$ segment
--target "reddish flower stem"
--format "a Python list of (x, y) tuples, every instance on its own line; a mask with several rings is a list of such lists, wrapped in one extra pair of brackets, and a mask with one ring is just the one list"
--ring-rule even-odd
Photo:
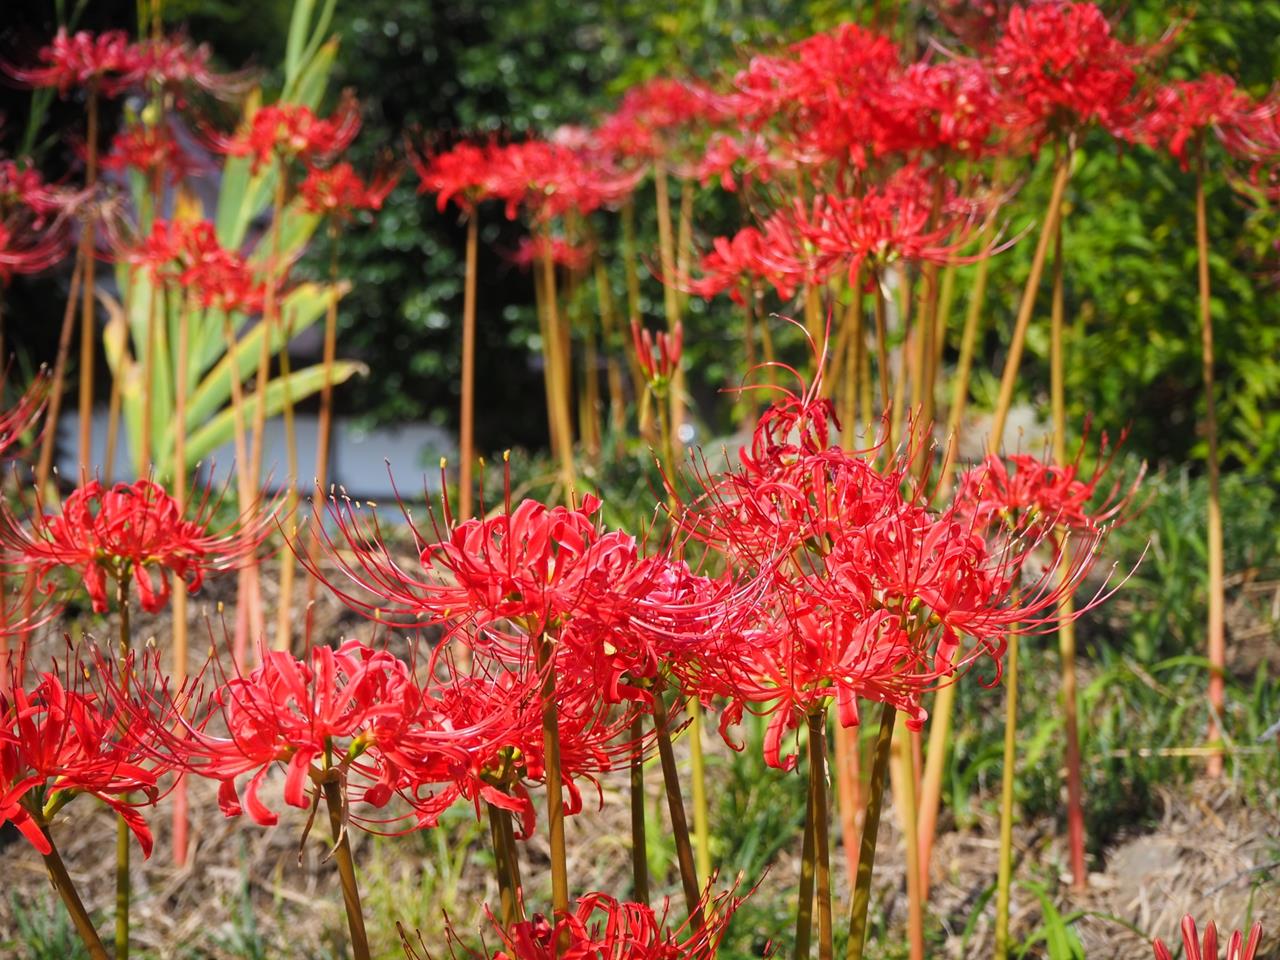
[[(79, 385), (79, 460), (81, 469), (90, 470), (92, 428), (91, 422), (94, 384), (94, 361), (96, 353), (95, 291), (94, 222), (91, 210), (84, 223), (81, 238), (81, 251), (84, 274), (81, 290), (81, 329)], [(99, 110), (97, 85), (94, 81), (89, 88), (87, 102), (86, 189), (93, 190), (96, 185), (98, 160), (97, 153)]]
[(557, 915), (569, 911), (569, 899), (559, 729), (556, 702), (556, 679), (553, 661), (552, 640), (543, 632), (534, 639), (536, 665), (542, 676), (542, 718), (545, 760), (553, 908)]
[(812, 822), (816, 862), (817, 908), (819, 937), (818, 944), (818, 960), (833, 960), (832, 906), (826, 760), (826, 710), (815, 710), (808, 715), (809, 734), (808, 751)]
[(478, 231), (478, 214), (474, 210), (468, 215), (466, 242), (461, 369), (461, 401), (459, 447), (459, 518), (466, 519), (472, 517), (473, 489), (475, 361)]
[(995, 959), (1002, 960), (1009, 955), (1009, 936), (1013, 841), (1012, 843), (1017, 724), (1019, 636), (1014, 631), (1009, 637), (1005, 663), (1005, 675), (1006, 707), (1001, 786), (1001, 808), (995, 927)]
[[(644, 783), (643, 761), (637, 750), (630, 760), (630, 801), (632, 845), (633, 901), (648, 905), (650, 898), (650, 884), (648, 871), (646, 825), (646, 801)], [(643, 737), (643, 718), (639, 714), (632, 720), (629, 736), (633, 743), (640, 743)]]
[(847, 960), (861, 960), (864, 955), (868, 913), (877, 839), (889, 766), (890, 752), (897, 711), (890, 703), (882, 705), (880, 726), (876, 742), (860, 847), (857, 877), (851, 900)]
[(693, 929), (700, 930), (706, 928), (692, 847), (670, 732), (670, 719), (664, 696), (665, 684), (658, 682), (653, 691), (653, 717), (668, 803), (669, 812), (688, 915)]
[(322, 787), (328, 812), (332, 834), (336, 845), (336, 857), (351, 941), (354, 960), (370, 960), (370, 952), (348, 833), (343, 822), (342, 812), (343, 802), (340, 785), (336, 778), (327, 778)]

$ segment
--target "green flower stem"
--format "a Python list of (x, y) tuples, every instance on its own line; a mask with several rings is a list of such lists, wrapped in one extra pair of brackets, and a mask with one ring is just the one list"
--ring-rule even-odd
[(871, 886), (877, 839), (890, 758), (890, 751), (897, 710), (890, 704), (883, 704), (880, 725), (876, 742), (859, 855), (858, 871), (851, 903), (847, 960), (861, 960), (864, 954)]

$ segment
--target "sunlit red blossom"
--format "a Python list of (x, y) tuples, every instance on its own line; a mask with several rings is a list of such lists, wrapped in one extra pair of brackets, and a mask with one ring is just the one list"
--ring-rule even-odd
[(830, 32), (818, 34), (791, 45), (782, 55), (757, 55), (734, 79), (735, 95), (731, 98), (740, 121), (759, 131), (766, 123), (778, 123), (784, 134), (783, 145), (799, 163), (820, 163), (830, 159), (863, 167), (876, 138), (877, 110), (869, 95), (882, 87), (901, 71), (901, 53), (889, 37), (853, 24), (844, 24)]
[(985, 529), (1003, 528), (1040, 537), (1055, 527), (1076, 531), (1094, 531), (1122, 514), (1141, 479), (1141, 473), (1126, 489), (1121, 479), (1115, 479), (1110, 490), (1099, 497), (1099, 489), (1116, 451), (1108, 445), (1104, 434), (1099, 459), (1091, 473), (1083, 475), (1079, 466), (1085, 449), (1082, 443), (1074, 462), (1058, 465), (1023, 453), (1002, 457), (992, 455), (960, 477), (953, 508)]
[(755, 618), (736, 644), (724, 644), (703, 668), (728, 701), (721, 729), (734, 724), (747, 709), (770, 715), (766, 760), (783, 767), (794, 761), (781, 753), (781, 738), (808, 714), (834, 700), (842, 725), (858, 724), (857, 701), (861, 697), (894, 705), (917, 730), (926, 718), (921, 697), (985, 662), (998, 678), (1006, 639), (1011, 632), (1036, 633), (1057, 626), (1059, 598), (1079, 584), (1091, 566), (1102, 531), (1084, 530), (1069, 555), (1050, 551), (1050, 564), (1025, 579), (1024, 569), (1042, 541), (1035, 536), (987, 538), (974, 520), (952, 509), (935, 511), (911, 467), (923, 455), (921, 433), (885, 465), (877, 465), (878, 450), (847, 452), (834, 443), (832, 429), (840, 428), (817, 382), (799, 393), (785, 392), (780, 404), (760, 418), (750, 449), (739, 453), (740, 466), (700, 477), (703, 492), (678, 518), (693, 536), (724, 557), (732, 569), (756, 572), (771, 585), (755, 606)]
[[(40, 424), (46, 409), (50, 386), (50, 378), (43, 368), (16, 400), (0, 412), (0, 457), (21, 455), (23, 446), (38, 441), (40, 431), (48, 424)], [(0, 386), (4, 386), (4, 379), (0, 377)]]
[(159, 797), (157, 769), (142, 758), (126, 712), (120, 705), (80, 689), (54, 671), (43, 673), (30, 691), (24, 688), (19, 674), (9, 665), (10, 681), (0, 692), (0, 820), (9, 821), (44, 855), (51, 849), (45, 830), (50, 819), (66, 803), (79, 794), (94, 796), (115, 810), (133, 832), (147, 857), (152, 849), (152, 835), (138, 808), (154, 804)]
[(998, 102), (991, 76), (985, 64), (973, 58), (955, 57), (937, 62), (912, 64), (894, 81), (884, 86), (878, 104), (877, 150), (882, 153), (902, 152), (915, 157), (925, 152), (975, 157), (987, 150), (998, 116)]
[[(1020, 0), (931, 0), (927, 5), (935, 10), (940, 21), (967, 46), (982, 53), (987, 53), (999, 37), (1001, 25), (1006, 21), (1009, 11)], [(1027, 0), (1031, 3), (1054, 2), (1058, 0)]]
[(25, 68), (6, 64), (3, 69), (14, 79), (28, 86), (57, 88), (64, 97), (73, 87), (88, 87), (105, 96), (114, 96), (128, 88), (137, 80), (141, 66), (140, 56), (124, 31), (109, 31), (97, 34), (82, 30), (71, 35), (62, 27), (51, 43), (37, 53), (39, 65)]
[(794, 164), (789, 158), (775, 154), (765, 136), (747, 132), (738, 136), (718, 132), (710, 137), (693, 174), (703, 186), (716, 179), (723, 190), (734, 193), (740, 184), (767, 183), (777, 178), (779, 174), (794, 170)]
[(509, 261), (524, 270), (536, 267), (543, 263), (548, 254), (555, 265), (572, 272), (579, 272), (584, 270), (590, 265), (593, 249), (587, 242), (572, 243), (562, 236), (548, 236), (542, 233), (521, 237), (515, 250), (506, 257)]
[(1254, 157), (1280, 151), (1280, 130), (1273, 121), (1276, 106), (1265, 102), (1260, 103), (1238, 88), (1231, 77), (1210, 73), (1191, 81), (1179, 81), (1157, 87), (1152, 96), (1150, 104), (1131, 135), (1149, 145), (1166, 149), (1186, 168), (1190, 161), (1189, 149), (1201, 135), (1212, 133), (1233, 157)]
[(1138, 67), (1149, 53), (1138, 47), (1124, 44), (1113, 35), (1111, 25), (1095, 3), (1047, 2), (1012, 8), (992, 55), (992, 68), (1001, 94), (1005, 123), (1012, 129), (1025, 132), (1036, 145), (1055, 132), (1075, 129), (1095, 122), (1113, 131), (1123, 129), (1131, 122), (1139, 103), (1134, 93)]
[(115, 135), (109, 150), (100, 160), (104, 169), (119, 172), (135, 170), (150, 182), (158, 178), (169, 183), (178, 183), (195, 169), (194, 161), (182, 148), (164, 124), (151, 126), (134, 122)]
[[(578, 960), (714, 960), (736, 910), (751, 893), (739, 894), (736, 882), (729, 890), (713, 897), (709, 887), (703, 894), (696, 915), (707, 918), (701, 926), (690, 920), (678, 925), (670, 918), (670, 902), (665, 899), (658, 909), (645, 904), (620, 901), (601, 893), (589, 893), (578, 899), (573, 909), (551, 920), (540, 914), (504, 928), (490, 912), (489, 919), (501, 947), (479, 952), (463, 947), (462, 952), (471, 960), (553, 960), (562, 957)], [(401, 929), (403, 943), (410, 960), (426, 960), (431, 955), (420, 939), (417, 947), (409, 941)], [(450, 939), (455, 946), (459, 941), (451, 930)]]
[(811, 244), (817, 256), (844, 269), (852, 280), (866, 262), (879, 268), (898, 260), (942, 263), (967, 262), (990, 254), (990, 249), (962, 259), (958, 251), (966, 245), (981, 222), (981, 205), (960, 194), (953, 180), (937, 180), (942, 174), (910, 165), (897, 170), (883, 186), (870, 186), (860, 195), (824, 195), (816, 198), (808, 209), (798, 204), (791, 210), (797, 232)]
[(359, 104), (350, 92), (344, 94), (335, 112), (329, 118), (319, 117), (309, 108), (301, 104), (278, 103), (260, 108), (249, 118), (248, 123), (230, 137), (214, 136), (214, 145), (229, 156), (252, 157), (252, 168), (255, 173), (275, 157), (307, 163), (325, 162), (333, 159), (348, 147), (359, 131), (360, 125)]
[[(338, 648), (314, 646), (304, 660), (282, 651), (262, 651), (262, 664), (249, 674), (226, 677), (211, 698), (226, 735), (216, 735), (213, 724), (172, 744), (187, 772), (220, 781), (219, 806), (229, 818), (247, 812), (256, 823), (273, 826), (279, 818), (259, 797), (260, 787), (278, 761), (286, 766), (284, 801), (303, 810), (313, 803), (312, 787), (336, 778), (346, 799), (381, 809), (404, 784), (399, 757), (411, 742), (419, 750), (452, 754), (454, 763), (465, 764), (465, 753), (456, 745), (467, 731), (439, 733), (421, 729), (427, 704), (409, 665), (386, 651), (373, 649), (352, 639)], [(239, 777), (252, 774), (243, 792), (236, 786)]]
[(361, 210), (378, 211), (398, 181), (398, 174), (391, 172), (376, 173), (367, 181), (361, 178), (349, 163), (342, 162), (328, 168), (309, 167), (307, 176), (299, 186), (298, 192), (306, 209), (313, 213), (342, 218)]
[[(1185, 960), (1219, 960), (1218, 947), (1219, 943), (1216, 925), (1212, 921), (1206, 926), (1202, 942), (1199, 937), (1195, 921), (1190, 915), (1185, 915), (1181, 924)], [(1251, 928), (1247, 938), (1239, 931), (1233, 931), (1226, 945), (1225, 960), (1255, 960), (1261, 943), (1262, 927), (1259, 920)], [(1158, 937), (1153, 944), (1155, 960), (1174, 960), (1170, 950)]]
[(65, 499), (56, 513), (43, 513), (40, 504), (28, 523), (5, 507), (0, 514), (0, 561), (8, 567), (32, 570), (47, 593), (57, 589), (50, 577), (64, 568), (78, 573), (97, 613), (109, 610), (108, 577), (127, 583), (136, 582), (142, 608), (154, 614), (166, 607), (171, 593), (170, 574), (186, 581), (188, 592), (198, 591), (207, 575), (237, 567), (259, 547), (274, 519), (268, 510), (252, 511), (221, 529), (211, 528), (219, 504), (207, 490), (184, 511), (163, 487), (146, 479), (107, 487), (97, 480), (85, 482)]

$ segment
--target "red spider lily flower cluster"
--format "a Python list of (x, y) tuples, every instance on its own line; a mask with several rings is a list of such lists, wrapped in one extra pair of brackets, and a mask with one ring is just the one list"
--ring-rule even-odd
[(265, 300), (267, 280), (260, 278), (247, 259), (222, 247), (218, 240), (214, 225), (207, 221), (180, 221), (172, 223), (163, 219), (155, 219), (150, 234), (124, 253), (125, 259), (137, 266), (147, 269), (156, 282), (177, 285), (186, 290), (205, 309), (215, 308), (227, 312), (259, 312)]
[(266, 511), (236, 521), (221, 530), (210, 529), (218, 503), (207, 493), (186, 512), (159, 484), (144, 480), (107, 487), (97, 480), (85, 482), (64, 500), (58, 513), (36, 512), (28, 523), (6, 507), (0, 510), (0, 560), (6, 567), (31, 571), (50, 594), (57, 588), (50, 577), (65, 568), (79, 573), (96, 613), (109, 610), (107, 578), (137, 583), (141, 605), (148, 612), (157, 613), (167, 605), (171, 593), (170, 574), (184, 580), (189, 591), (197, 592), (208, 574), (235, 568), (257, 549), (268, 532), (273, 517)]
[(69, 214), (83, 197), (77, 192), (48, 185), (35, 170), (20, 165), (12, 160), (0, 160), (0, 283), (7, 283), (14, 275), (38, 273), (60, 262), (69, 248)]
[(150, 182), (161, 178), (177, 184), (196, 169), (193, 160), (181, 147), (164, 124), (151, 126), (141, 123), (135, 123), (126, 127), (114, 136), (110, 150), (101, 158), (102, 168), (117, 172), (136, 171)]
[(536, 234), (531, 236), (522, 237), (514, 250), (507, 254), (507, 258), (510, 262), (523, 270), (528, 270), (541, 264), (549, 257), (552, 263), (570, 272), (579, 272), (585, 270), (590, 264), (594, 248), (587, 242), (573, 243), (561, 236), (549, 236), (545, 234)]
[(660, 159), (670, 163), (672, 151), (679, 151), (685, 142), (687, 130), (713, 125), (728, 116), (726, 101), (695, 81), (660, 77), (629, 89), (614, 112), (602, 118), (591, 135), (592, 142), (606, 155), (647, 163)]
[(463, 141), (449, 150), (420, 152), (410, 149), (409, 159), (419, 179), (418, 193), (435, 193), (437, 209), (442, 212), (451, 201), (469, 215), (478, 204), (491, 196), (492, 188), (490, 165), (495, 148), (492, 144), (479, 144)]
[(904, 712), (914, 730), (926, 719), (921, 696), (987, 660), (998, 674), (1005, 641), (1011, 631), (1036, 632), (1056, 624), (1058, 598), (1081, 581), (1091, 565), (1101, 532), (1088, 530), (1069, 556), (1054, 552), (1050, 566), (1028, 583), (1022, 580), (1023, 566), (1044, 538), (986, 539), (983, 530), (955, 506), (934, 511), (909, 468), (922, 452), (913, 449), (877, 468), (873, 451), (852, 454), (831, 443), (833, 429), (839, 428), (829, 401), (821, 400), (816, 385), (801, 394), (788, 394), (760, 418), (750, 448), (740, 452), (740, 467), (703, 478), (704, 492), (681, 518), (693, 535), (725, 555), (732, 567), (758, 570), (771, 584), (756, 611), (756, 621), (736, 644), (720, 646), (721, 657), (701, 663), (702, 677), (728, 698), (721, 729), (735, 723), (747, 708), (771, 715), (765, 754), (770, 765), (790, 767), (796, 758), (782, 755), (782, 737), (809, 713), (834, 701), (844, 726), (858, 724), (857, 698), (886, 702)]
[(329, 168), (309, 167), (307, 175), (298, 188), (298, 194), (308, 212), (334, 217), (345, 218), (360, 210), (379, 211), (398, 180), (398, 174), (385, 172), (376, 173), (367, 181), (361, 178), (348, 162), (340, 162)]
[(765, 184), (794, 169), (794, 163), (772, 151), (766, 138), (758, 134), (747, 132), (740, 136), (718, 133), (711, 135), (693, 174), (703, 186), (715, 179), (726, 192), (735, 192), (740, 184), (744, 186), (754, 183)]
[(651, 386), (657, 387), (667, 384), (679, 367), (683, 344), (683, 325), (679, 322), (669, 334), (665, 331), (657, 332), (656, 337), (648, 329), (641, 326), (638, 321), (633, 321), (631, 328), (633, 344), (639, 366)]
[(1152, 146), (1167, 149), (1185, 169), (1190, 164), (1189, 148), (1203, 135), (1211, 133), (1219, 140), (1230, 155), (1241, 158), (1254, 158), (1280, 153), (1280, 129), (1270, 122), (1276, 111), (1276, 104), (1257, 101), (1238, 88), (1232, 78), (1219, 74), (1206, 74), (1195, 80), (1175, 82), (1160, 86), (1153, 92), (1150, 105), (1138, 122), (1131, 137)]
[(263, 107), (255, 112), (244, 127), (231, 137), (215, 135), (213, 141), (217, 148), (228, 155), (252, 158), (252, 171), (257, 172), (274, 158), (311, 164), (330, 160), (346, 149), (354, 139), (360, 128), (359, 106), (353, 95), (346, 93), (334, 113), (327, 118), (318, 116), (309, 108), (300, 104), (280, 103)]
[(217, 75), (209, 66), (210, 52), (206, 46), (194, 46), (180, 37), (169, 37), (132, 43), (125, 32), (116, 30), (96, 34), (86, 31), (71, 33), (62, 27), (51, 43), (37, 53), (38, 65), (29, 68), (5, 64), (4, 69), (18, 82), (34, 87), (56, 87), (63, 96), (76, 87), (89, 88), (104, 96), (114, 97), (131, 90), (157, 85), (180, 94), (187, 89), (195, 89), (221, 96), (228, 96), (245, 86), (241, 78)]
[[(1186, 960), (1218, 960), (1218, 933), (1215, 924), (1211, 921), (1206, 928), (1201, 942), (1194, 919), (1188, 915), (1183, 918), (1181, 926)], [(1260, 922), (1255, 922), (1250, 930), (1247, 941), (1241, 931), (1234, 931), (1228, 940), (1225, 960), (1255, 960), (1261, 942), (1262, 927)], [(1170, 949), (1158, 938), (1152, 943), (1156, 960), (1173, 960)]]
[(1139, 106), (1135, 89), (1139, 67), (1150, 52), (1124, 43), (1114, 36), (1110, 23), (1095, 3), (1051, 2), (1012, 7), (992, 54), (992, 67), (1000, 90), (1007, 123), (1015, 134), (1027, 136), (1037, 144), (1049, 135), (1095, 122), (1112, 131), (1122, 130), (1131, 122)]
[[(541, 914), (504, 927), (490, 913), (490, 922), (502, 946), (490, 953), (463, 952), (477, 960), (554, 960), (559, 956), (584, 960), (714, 960), (733, 915), (746, 897), (737, 894), (736, 887), (713, 898), (704, 891), (699, 915), (706, 914), (707, 922), (699, 927), (688, 921), (678, 926), (669, 920), (669, 903), (665, 901), (659, 911), (646, 904), (621, 901), (599, 892), (581, 896), (572, 910), (551, 920)], [(420, 960), (418, 951), (405, 939), (405, 950), (412, 959)]]
[(1127, 508), (1142, 477), (1141, 471), (1127, 488), (1117, 479), (1106, 494), (1099, 498), (1099, 487), (1114, 458), (1115, 448), (1109, 450), (1105, 434), (1102, 439), (1100, 457), (1091, 474), (1081, 475), (1080, 462), (1084, 449), (1082, 445), (1074, 462), (1058, 465), (1023, 453), (1002, 458), (992, 454), (961, 477), (955, 497), (956, 510), (973, 519), (980, 528), (994, 530), (1001, 528), (1040, 537), (1056, 526), (1078, 532), (1092, 532), (1121, 516)]
[(54, 672), (45, 672), (29, 692), (15, 673), (0, 695), (0, 820), (11, 822), (41, 853), (48, 854), (51, 848), (45, 830), (51, 817), (77, 794), (92, 795), (115, 810), (134, 833), (147, 857), (152, 849), (152, 835), (138, 807), (155, 804), (159, 796), (157, 766), (147, 762), (128, 720), (129, 712), (117, 702), (77, 688)]

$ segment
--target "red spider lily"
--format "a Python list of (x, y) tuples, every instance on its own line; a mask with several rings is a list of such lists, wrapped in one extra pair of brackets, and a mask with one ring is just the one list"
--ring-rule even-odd
[(14, 275), (38, 273), (55, 265), (67, 254), (67, 237), (65, 231), (58, 229), (41, 232), (14, 229), (0, 221), (0, 284), (7, 284)]
[(343, 162), (328, 168), (308, 167), (308, 174), (299, 187), (298, 192), (305, 208), (310, 212), (338, 218), (347, 218), (359, 210), (380, 211), (386, 198), (394, 188), (398, 180), (398, 174), (393, 172), (378, 173), (365, 182), (349, 163)]
[(869, 95), (900, 71), (900, 52), (890, 38), (853, 24), (845, 24), (830, 32), (815, 35), (790, 46), (784, 55), (755, 57), (734, 79), (735, 95), (731, 98), (737, 117), (752, 129), (761, 129), (767, 122), (780, 125), (788, 148), (797, 162), (811, 164), (833, 159), (842, 164), (866, 165), (867, 147), (875, 142), (876, 109)]
[(348, 147), (360, 129), (359, 105), (354, 96), (347, 91), (332, 116), (326, 118), (318, 117), (307, 107), (299, 104), (279, 103), (264, 107), (255, 112), (246, 125), (230, 137), (215, 135), (213, 141), (216, 148), (229, 155), (251, 157), (253, 173), (276, 157), (310, 163), (331, 160)]
[(473, 213), (477, 204), (488, 198), (492, 191), (491, 166), (495, 149), (494, 145), (463, 142), (446, 151), (422, 153), (409, 149), (409, 160), (419, 178), (418, 193), (435, 193), (438, 212), (443, 212), (450, 200), (468, 214)]
[(1150, 108), (1140, 120), (1132, 136), (1152, 146), (1164, 147), (1186, 170), (1190, 161), (1188, 147), (1206, 132), (1211, 131), (1223, 145), (1229, 154), (1236, 157), (1256, 157), (1280, 150), (1280, 131), (1272, 121), (1276, 110), (1275, 104), (1259, 103), (1237, 87), (1233, 78), (1212, 72), (1192, 81), (1180, 81), (1158, 87), (1153, 93)]
[(67, 213), (83, 195), (74, 191), (49, 185), (34, 168), (23, 167), (13, 160), (0, 160), (0, 208), (8, 217), (22, 211), (32, 218), (31, 227), (35, 229), (44, 228), (50, 218)]
[(1131, 123), (1139, 103), (1134, 95), (1138, 67), (1150, 52), (1118, 41), (1102, 11), (1094, 3), (1046, 2), (1011, 8), (1003, 32), (992, 53), (992, 68), (1004, 102), (1005, 121), (1011, 130), (1027, 135), (1037, 145), (1058, 131), (1068, 131), (1096, 122), (1111, 130), (1121, 130)]
[(712, 242), (712, 249), (702, 256), (699, 265), (700, 277), (687, 280), (686, 285), (689, 292), (707, 299), (727, 290), (733, 302), (743, 304), (762, 282), (774, 286), (782, 300), (790, 299), (801, 280), (791, 272), (767, 272), (764, 265), (767, 259), (772, 267), (777, 258), (766, 255), (765, 237), (758, 228), (749, 226), (741, 229), (732, 237), (715, 237)]
[(214, 225), (207, 221), (181, 221), (174, 223), (156, 218), (148, 236), (125, 252), (126, 259), (135, 265), (147, 269), (155, 282), (179, 285), (190, 293), (204, 309), (217, 308), (223, 311), (257, 312), (261, 310), (265, 298), (267, 281), (259, 279), (252, 264), (238, 254), (224, 249), (219, 243)]
[(640, 368), (651, 385), (666, 385), (679, 368), (683, 342), (683, 325), (679, 321), (669, 335), (666, 331), (658, 331), (656, 337), (647, 329), (642, 327), (638, 320), (633, 320), (631, 326), (633, 345)]
[(51, 44), (41, 48), (37, 56), (40, 66), (22, 68), (6, 64), (3, 69), (19, 82), (32, 87), (54, 87), (64, 96), (74, 87), (90, 87), (106, 96), (114, 96), (132, 86), (138, 78), (141, 65), (137, 49), (133, 47), (125, 31), (109, 31), (99, 34), (81, 31), (71, 35), (61, 27)]
[(1083, 476), (1079, 468), (1085, 447), (1082, 443), (1074, 462), (1058, 465), (1023, 453), (1002, 458), (992, 455), (962, 476), (955, 496), (954, 509), (984, 529), (1004, 528), (1040, 538), (1056, 526), (1079, 532), (1090, 532), (1117, 518), (1125, 511), (1143, 476), (1141, 471), (1127, 489), (1122, 489), (1122, 481), (1117, 479), (1102, 501), (1097, 503), (1099, 487), (1115, 456), (1116, 448), (1109, 449), (1105, 433), (1101, 441), (1100, 458), (1090, 475)]
[(881, 153), (900, 152), (910, 154), (937, 153), (976, 157), (987, 151), (997, 116), (997, 97), (988, 68), (977, 59), (957, 57), (936, 63), (917, 63), (910, 66), (894, 81), (885, 87), (879, 102), (878, 149)]
[[(1199, 941), (1195, 920), (1189, 915), (1185, 915), (1181, 925), (1186, 960), (1218, 960), (1218, 933), (1214, 923), (1210, 922), (1205, 929), (1203, 941)], [(1249, 933), (1247, 943), (1241, 931), (1233, 931), (1227, 945), (1225, 960), (1254, 960), (1260, 945), (1262, 933), (1261, 922), (1255, 922)], [(1158, 937), (1153, 944), (1155, 960), (1173, 960), (1170, 951)]]
[(44, 855), (52, 849), (44, 832), (51, 817), (78, 793), (94, 796), (115, 810), (137, 838), (145, 855), (149, 857), (153, 845), (150, 830), (137, 808), (158, 801), (157, 770), (143, 759), (133, 730), (127, 719), (129, 712), (114, 702), (75, 688), (55, 672), (42, 673), (35, 687), (27, 692), (11, 662), (9, 683), (0, 695), (0, 819), (9, 821)]
[(586, 242), (574, 244), (562, 237), (538, 234), (521, 238), (516, 249), (506, 256), (509, 261), (524, 270), (536, 267), (542, 263), (549, 254), (553, 263), (571, 272), (579, 272), (584, 270), (590, 265), (593, 248)]
[(570, 147), (542, 140), (532, 140), (491, 149), (486, 181), (493, 196), (504, 201), (507, 218), (514, 219), (519, 209), (523, 208), (531, 222), (542, 223), (571, 211), (585, 214), (603, 206), (616, 205), (631, 194), (640, 176), (639, 172), (622, 172)]
[(797, 232), (812, 245), (819, 262), (842, 265), (852, 280), (868, 261), (878, 269), (896, 260), (943, 263), (968, 262), (991, 254), (991, 248), (963, 259), (959, 253), (979, 225), (980, 205), (960, 195), (953, 181), (935, 179), (942, 175), (910, 165), (897, 170), (882, 187), (868, 187), (861, 196), (821, 195), (808, 210), (797, 203), (791, 211)]
[[(559, 957), (574, 960), (714, 960), (734, 913), (750, 894), (739, 895), (737, 885), (712, 898), (710, 887), (704, 891), (696, 914), (707, 919), (700, 927), (689, 920), (676, 927), (669, 918), (670, 904), (666, 899), (658, 910), (646, 904), (620, 901), (601, 893), (591, 893), (579, 898), (573, 910), (550, 920), (541, 914), (503, 928), (490, 912), (489, 920), (502, 946), (491, 954), (486, 948), (483, 954), (464, 948), (464, 953), (475, 960), (555, 960)], [(415, 960), (425, 960), (429, 953), (420, 955), (400, 930), (407, 955)], [(456, 934), (450, 931), (450, 941), (457, 942)]]
[(926, 717), (920, 697), (989, 658), (998, 673), (1006, 636), (1012, 631), (1040, 632), (1058, 623), (1057, 602), (1065, 590), (1075, 588), (1091, 566), (1100, 533), (1086, 530), (1073, 553), (1059, 557), (1031, 583), (1020, 582), (1024, 563), (1040, 542), (1034, 537), (985, 540), (975, 522), (952, 510), (933, 512), (912, 477), (911, 464), (924, 454), (912, 448), (878, 469), (867, 452), (851, 453), (831, 444), (831, 427), (840, 428), (816, 383), (799, 395), (790, 393), (758, 423), (750, 451), (740, 453), (741, 467), (701, 478), (704, 492), (680, 518), (692, 535), (724, 555), (733, 569), (758, 569), (771, 586), (757, 605), (757, 621), (737, 644), (721, 644), (722, 656), (703, 665), (730, 702), (721, 727), (735, 723), (747, 706), (771, 714), (767, 760), (780, 767), (795, 761), (780, 754), (781, 737), (815, 707), (834, 699), (844, 726), (857, 724), (856, 700), (859, 696), (888, 703), (907, 714), (910, 727), (918, 729)]
[(248, 72), (228, 75), (215, 73), (210, 66), (211, 50), (206, 44), (194, 45), (186, 38), (179, 36), (169, 36), (158, 39), (146, 39), (136, 45), (138, 86), (158, 86), (182, 96), (187, 90), (198, 90), (222, 99), (229, 99), (243, 92), (248, 86), (249, 76)]
[(269, 511), (252, 511), (219, 531), (209, 528), (219, 504), (207, 492), (191, 504), (185, 515), (176, 502), (159, 484), (145, 480), (105, 487), (97, 480), (84, 483), (64, 501), (58, 513), (44, 514), (39, 505), (28, 525), (6, 507), (0, 510), (0, 563), (35, 572), (38, 583), (50, 594), (57, 588), (48, 578), (63, 567), (78, 571), (96, 612), (108, 611), (107, 576), (123, 582), (136, 581), (142, 608), (154, 614), (167, 606), (171, 590), (169, 573), (186, 581), (189, 593), (198, 591), (206, 575), (235, 568), (260, 546), (274, 517)]
[(141, 122), (126, 127), (113, 138), (111, 149), (101, 158), (103, 169), (119, 172), (135, 169), (149, 182), (162, 178), (170, 183), (178, 183), (195, 169), (193, 160), (171, 135), (166, 125), (149, 126)]
[(647, 162), (673, 155), (678, 159), (683, 147), (682, 138), (689, 130), (717, 123), (726, 118), (726, 101), (696, 81), (659, 77), (628, 89), (617, 109), (600, 120), (593, 136), (595, 144), (609, 155)]
[(48, 374), (42, 369), (15, 402), (0, 413), (0, 457), (21, 454), (23, 448), (37, 442), (40, 438), (36, 427), (45, 428), (38, 423), (44, 415), (49, 394), (50, 382)]
[(778, 156), (772, 151), (766, 138), (758, 134), (746, 133), (737, 136), (716, 132), (708, 141), (694, 174), (704, 187), (715, 178), (726, 192), (736, 192), (739, 184), (746, 185), (753, 182), (767, 183), (777, 178), (779, 174), (794, 170), (794, 165), (789, 158)]

